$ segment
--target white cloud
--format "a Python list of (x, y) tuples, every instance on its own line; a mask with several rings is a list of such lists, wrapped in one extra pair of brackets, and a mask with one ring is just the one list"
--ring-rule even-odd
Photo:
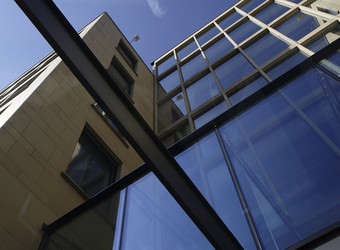
[(147, 0), (148, 3), (150, 8), (156, 17), (160, 18), (161, 17), (166, 13), (166, 11), (160, 7), (159, 2), (161, 0)]

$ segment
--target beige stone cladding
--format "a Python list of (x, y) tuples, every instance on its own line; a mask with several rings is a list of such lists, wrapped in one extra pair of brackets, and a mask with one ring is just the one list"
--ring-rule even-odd
[[(120, 171), (121, 177), (140, 165), (142, 161), (133, 149), (117, 135), (91, 105), (95, 102), (62, 61), (53, 53), (48, 57), (50, 60), (31, 82), (29, 86), (6, 104), (6, 109), (0, 115), (0, 244), (0, 249), (38, 249), (42, 234), (41, 228), (43, 223), (49, 224), (83, 202), (82, 196), (59, 174), (66, 170), (78, 140), (86, 123), (90, 126), (121, 161), (122, 165)], [(149, 125), (153, 125), (153, 78), (152, 74), (117, 28), (108, 15), (104, 13), (82, 30), (81, 35), (106, 69), (114, 55), (134, 80), (134, 88), (131, 100)], [(129, 66), (116, 48), (121, 39), (139, 61), (135, 71)]]

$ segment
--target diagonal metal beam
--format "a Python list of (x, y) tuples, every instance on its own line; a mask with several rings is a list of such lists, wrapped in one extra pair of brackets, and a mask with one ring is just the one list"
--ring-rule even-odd
[(168, 151), (163, 145), (132, 104), (106, 71), (54, 3), (50, 0), (16, 0), (16, 2), (45, 38), (51, 45), (69, 68), (85, 88), (104, 110), (110, 119), (116, 122), (117, 126), (123, 131), (126, 138), (133, 147), (180, 205), (216, 249), (240, 249), (241, 246), (213, 209), (194, 185)]

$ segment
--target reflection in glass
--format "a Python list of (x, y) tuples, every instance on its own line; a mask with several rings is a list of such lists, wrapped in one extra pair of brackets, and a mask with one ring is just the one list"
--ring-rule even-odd
[(254, 69), (248, 61), (241, 54), (237, 54), (231, 58), (223, 64), (214, 70), (216, 74), (224, 89), (225, 89), (235, 82), (239, 80), (243, 77), (247, 75), (249, 73)]
[(192, 85), (191, 86), (187, 88), (187, 92), (191, 110), (193, 110), (208, 100), (220, 93), (220, 90), (212, 74), (210, 74), (210, 73), (200, 79)]
[(161, 139), (162, 142), (166, 147), (170, 147), (171, 146), (183, 138), (191, 132), (190, 127), (188, 123), (184, 123), (186, 124), (182, 125), (178, 128), (171, 132), (171, 134)]
[(214, 26), (212, 27), (207, 31), (201, 35), (197, 37), (198, 43), (199, 41), (200, 45), (202, 45), (214, 37), (221, 32)]
[(194, 40), (192, 40), (189, 44), (182, 48), (178, 51), (177, 52), (178, 59), (181, 60), (191, 53), (192, 52), (197, 49), (197, 46)]
[(286, 7), (276, 3), (273, 3), (267, 7), (263, 10), (254, 16), (261, 21), (266, 24), (268, 24), (280, 16), (288, 10), (290, 9)]
[(126, 205), (123, 224), (120, 249), (130, 250), (141, 249), (146, 249), (155, 250), (162, 249), (166, 250), (179, 249), (213, 249), (209, 242), (194, 224), (156, 177), (151, 173), (131, 185), (127, 188)]
[(273, 80), (277, 78), (307, 58), (306, 56), (299, 52), (298, 52), (281, 63), (274, 68), (267, 72), (267, 75)]
[(223, 221), (245, 249), (255, 249), (254, 243), (249, 229), (240, 203), (221, 150), (217, 139), (214, 133), (205, 137), (195, 144), (177, 156), (176, 159), (182, 168), (201, 192)]
[(229, 97), (229, 99), (233, 106), (240, 102), (266, 85), (267, 85), (267, 81), (262, 77), (260, 77), (254, 81), (243, 88), (234, 94)]
[(242, 42), (244, 40), (248, 38), (252, 35), (261, 28), (249, 20), (247, 20), (247, 21), (238, 27), (234, 30), (229, 33), (230, 37), (238, 44)]
[(340, 50), (338, 50), (335, 52), (330, 56), (320, 62), (320, 64), (339, 77), (340, 77)]
[(285, 43), (279, 39), (269, 33), (263, 37), (258, 40), (245, 49), (245, 51), (255, 62), (259, 66), (278, 54), (288, 47), (288, 44)]
[(160, 86), (157, 87), (159, 87), (158, 92), (158, 98), (165, 95), (167, 93), (179, 85), (180, 81), (178, 72), (179, 71), (175, 70), (163, 79), (159, 81)]
[(169, 125), (186, 115), (187, 113), (185, 105), (183, 93), (182, 92), (177, 95), (171, 99), (163, 103), (158, 106), (158, 121), (159, 131), (160, 131), (165, 128)]
[(317, 19), (304, 13), (300, 12), (299, 12), (293, 16), (286, 21), (282, 24), (277, 27), (276, 26), (276, 30), (297, 41), (303, 37), (308, 34), (319, 26)]
[(216, 105), (216, 106), (209, 110), (205, 113), (194, 120), (194, 122), (196, 129), (200, 128), (201, 127), (215, 118), (230, 108), (229, 107), (225, 101), (222, 101), (222, 102)]
[(158, 66), (157, 64), (158, 76), (162, 74), (164, 72), (171, 67), (175, 65), (176, 62), (174, 57), (172, 56), (170, 57), (160, 64)]
[(324, 35), (320, 38), (306, 47), (308, 48), (314, 52), (317, 52), (331, 43), (340, 38), (340, 27), (338, 24), (337, 27)]
[(252, 10), (256, 7), (260, 5), (263, 1), (264, 3), (264, 0), (250, 0), (248, 3), (241, 7), (242, 10), (246, 12), (250, 12)]
[(233, 24), (242, 17), (239, 13), (235, 12), (230, 15), (229, 15), (223, 19), (219, 21), (218, 22), (219, 26), (223, 29), (225, 30), (228, 27)]
[(200, 54), (198, 54), (198, 55), (189, 61), (185, 64), (181, 66), (182, 73), (184, 80), (185, 81), (189, 79), (189, 78), (197, 73), (207, 66), (207, 64), (202, 55)]
[(269, 249), (283, 249), (338, 221), (340, 217), (340, 132), (339, 97), (340, 87), (339, 83), (317, 70), (313, 69), (297, 78), (288, 85), (231, 121), (220, 129), (229, 156), (236, 173), (262, 242)]
[(204, 51), (205, 54), (210, 63), (212, 63), (216, 61), (216, 60), (220, 58), (228, 52), (233, 49), (234, 46), (224, 37), (223, 37), (220, 39), (215, 43)]

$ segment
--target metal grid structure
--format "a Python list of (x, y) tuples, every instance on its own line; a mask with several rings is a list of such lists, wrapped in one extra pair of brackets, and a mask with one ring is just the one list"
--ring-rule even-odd
[[(156, 105), (156, 130), (162, 141), (168, 146), (174, 143), (201, 126), (196, 120), (215, 108), (219, 114), (230, 108), (238, 102), (235, 97), (245, 92), (255, 91), (271, 82), (285, 70), (279, 70), (282, 65), (288, 69), (314, 54), (319, 48), (313, 46), (321, 39), (325, 39), (330, 43), (339, 37), (339, 27), (340, 17), (310, 8), (312, 1), (304, 1), (297, 3), (284, 0), (257, 1), (240, 1), (158, 59), (154, 63), (156, 79), (156, 91), (155, 95)], [(200, 88), (198, 83), (202, 78), (204, 82), (211, 81), (205, 88), (213, 88), (206, 98), (198, 103), (190, 93)], [(243, 71), (232, 72), (228, 75), (221, 75), (220, 70), (229, 63), (235, 67), (248, 69)], [(268, 50), (278, 50), (268, 58), (261, 58), (260, 53), (268, 53)], [(301, 25), (300, 32), (291, 33), (293, 23)], [(217, 56), (211, 52), (215, 48)]]

